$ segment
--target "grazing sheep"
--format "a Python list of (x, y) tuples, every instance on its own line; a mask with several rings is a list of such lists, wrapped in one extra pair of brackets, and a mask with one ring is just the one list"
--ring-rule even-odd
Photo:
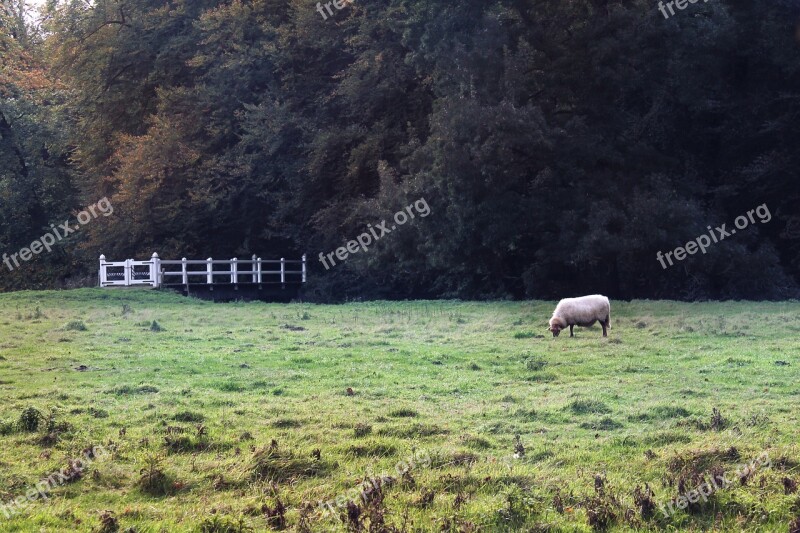
[(573, 330), (574, 325), (589, 327), (599, 320), (603, 329), (603, 336), (607, 338), (607, 328), (610, 328), (610, 303), (607, 297), (600, 295), (592, 295), (575, 298), (565, 298), (559, 302), (549, 322), (549, 330), (553, 333), (553, 337), (557, 337), (561, 330), (569, 326), (570, 332), (570, 337), (574, 337)]

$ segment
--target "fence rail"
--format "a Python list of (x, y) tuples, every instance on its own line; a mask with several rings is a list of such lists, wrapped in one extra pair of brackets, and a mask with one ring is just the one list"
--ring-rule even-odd
[[(100, 256), (99, 278), (101, 287), (130, 286), (151, 286), (157, 288), (163, 286), (182, 286), (197, 285), (210, 286), (223, 284), (232, 285), (247, 284), (252, 285), (305, 283), (307, 279), (306, 256), (303, 255), (301, 260), (263, 260), (255, 255), (249, 260), (242, 260), (235, 258), (228, 260), (215, 260), (211, 258), (204, 260), (191, 260), (184, 258), (180, 260), (161, 260), (156, 252), (149, 261), (128, 260), (115, 262), (107, 261), (105, 255)], [(218, 269), (219, 265), (226, 265), (227, 269)]]

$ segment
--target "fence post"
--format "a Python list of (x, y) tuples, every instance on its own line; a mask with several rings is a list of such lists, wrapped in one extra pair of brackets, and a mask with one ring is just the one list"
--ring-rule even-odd
[(302, 283), (306, 283), (307, 278), (306, 261), (306, 254), (303, 254), (302, 259)]
[(258, 266), (257, 283), (260, 285), (262, 282), (262, 259), (259, 257), (257, 260)]
[(106, 258), (104, 254), (101, 254), (99, 261), (100, 262), (99, 279), (100, 287), (104, 287), (107, 280), (107, 273), (105, 263)]
[(210, 256), (207, 260), (207, 283), (209, 286), (213, 285), (213, 260)]
[(281, 258), (281, 283), (284, 284), (285, 282), (285, 258)]
[(132, 260), (126, 258), (124, 269), (124, 276), (125, 286), (131, 286), (132, 274), (132, 268), (131, 264)]
[(151, 257), (150, 276), (150, 285), (155, 288), (158, 288), (160, 285), (160, 260), (158, 254), (154, 252)]
[(253, 253), (251, 260), (252, 261), (251, 266), (251, 281), (252, 283), (256, 283), (257, 279), (257, 274), (256, 270), (257, 262), (257, 256)]
[(188, 279), (187, 262), (187, 258), (183, 257), (181, 261), (182, 261), (182, 281), (183, 285), (188, 287)]
[(232, 260), (231, 258), (231, 281), (234, 285), (238, 284), (238, 260), (237, 258), (233, 258)]

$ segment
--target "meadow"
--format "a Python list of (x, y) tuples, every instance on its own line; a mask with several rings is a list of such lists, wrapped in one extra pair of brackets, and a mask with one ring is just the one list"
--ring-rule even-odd
[[(555, 302), (376, 302), (333, 305), (205, 302), (155, 290), (83, 290), (0, 294), (0, 506), (11, 503), (53, 472), (66, 472), (68, 480), (48, 489), (48, 497), (0, 508), (0, 531), (150, 532), (329, 531), (399, 532), (448, 531), (790, 531), (800, 516), (798, 419), (800, 398), (800, 303), (683, 303), (660, 301), (612, 302), (611, 329), (606, 339), (596, 326), (554, 339), (545, 328)], [(700, 500), (681, 506), (679, 496), (722, 476), (731, 481)], [(74, 460), (93, 448), (106, 452), (76, 470)], [(382, 479), (361, 499), (354, 488), (375, 478)], [(761, 457), (769, 460), (748, 471), (740, 467)]]

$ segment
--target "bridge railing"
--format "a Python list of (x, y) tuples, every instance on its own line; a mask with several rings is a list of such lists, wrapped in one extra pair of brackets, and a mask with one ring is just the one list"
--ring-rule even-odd
[(227, 284), (232, 285), (249, 284), (256, 285), (305, 283), (307, 279), (306, 256), (303, 255), (301, 260), (264, 260), (254, 255), (250, 260), (242, 260), (235, 258), (228, 260), (215, 260), (211, 258), (204, 260), (191, 260), (184, 258), (180, 260), (162, 260), (155, 252), (149, 261), (128, 260), (116, 262), (107, 261), (105, 255), (100, 256), (99, 282), (101, 287), (148, 285), (157, 288), (163, 286), (178, 286)]

